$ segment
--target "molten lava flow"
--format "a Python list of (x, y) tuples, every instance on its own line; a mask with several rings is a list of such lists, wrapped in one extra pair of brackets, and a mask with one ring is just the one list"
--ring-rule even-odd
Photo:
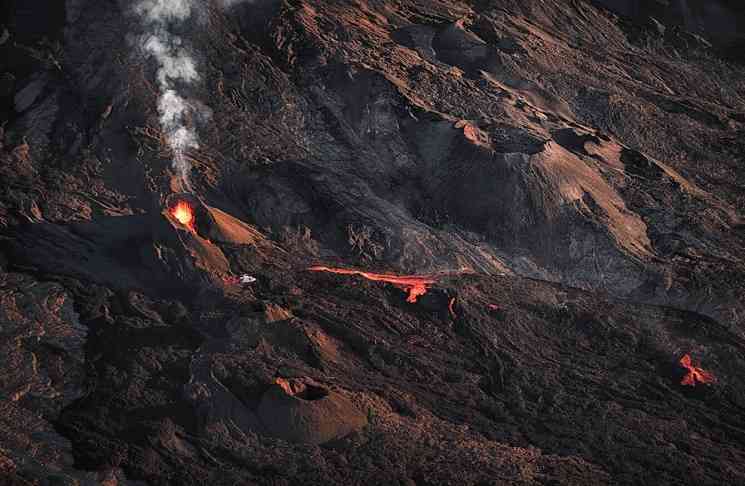
[(686, 354), (680, 360), (681, 365), (688, 370), (688, 371), (681, 381), (681, 385), (695, 386), (697, 382), (703, 384), (713, 383), (716, 380), (713, 374), (698, 367), (693, 366), (690, 355)]
[(193, 211), (191, 207), (187, 202), (183, 201), (179, 201), (171, 210), (172, 216), (183, 225), (188, 227), (191, 231), (195, 231), (194, 224), (195, 220)]
[(448, 309), (450, 314), (455, 320), (457, 317), (454, 308), (456, 300), (456, 299), (457, 298), (453, 297), (449, 300)]
[(430, 285), (436, 283), (437, 279), (430, 276), (402, 276), (390, 274), (380, 274), (350, 269), (341, 269), (322, 266), (309, 267), (309, 271), (326, 272), (345, 275), (359, 275), (371, 281), (380, 281), (390, 283), (408, 293), (407, 302), (411, 303), (415, 303), (419, 297), (426, 293)]
[(296, 393), (294, 389), (293, 388), (292, 383), (285, 379), (280, 377), (276, 378), (275, 379), (275, 384), (280, 386), (285, 392), (286, 394), (291, 395), (295, 395)]

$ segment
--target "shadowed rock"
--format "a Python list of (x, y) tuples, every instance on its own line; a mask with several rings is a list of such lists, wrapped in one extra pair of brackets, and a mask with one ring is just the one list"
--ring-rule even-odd
[(269, 387), (262, 398), (257, 411), (259, 418), (270, 434), (288, 441), (315, 444), (320, 444), (343, 437), (350, 433), (363, 427), (367, 422), (365, 417), (348, 398), (338, 392), (323, 387), (310, 381), (278, 378), (276, 384)]

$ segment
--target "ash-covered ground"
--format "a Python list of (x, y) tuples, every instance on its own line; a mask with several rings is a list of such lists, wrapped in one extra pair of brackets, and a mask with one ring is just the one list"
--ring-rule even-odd
[(10, 0), (0, 11), (0, 484), (31, 485), (590, 485), (745, 485), (745, 9), (737, 1), (432, 0)]

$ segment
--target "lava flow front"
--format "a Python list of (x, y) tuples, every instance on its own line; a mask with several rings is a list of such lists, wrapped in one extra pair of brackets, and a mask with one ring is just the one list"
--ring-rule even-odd
[(681, 381), (681, 385), (695, 386), (698, 383), (705, 384), (712, 383), (716, 380), (713, 374), (698, 367), (693, 366), (690, 355), (686, 354), (680, 360), (680, 364), (688, 371)]
[(407, 302), (411, 303), (415, 303), (419, 297), (426, 293), (430, 285), (436, 283), (437, 279), (431, 276), (411, 276), (413, 275), (402, 276), (391, 274), (380, 274), (350, 269), (345, 269), (333, 268), (322, 266), (315, 266), (308, 269), (311, 271), (332, 273), (346, 275), (359, 275), (371, 281), (380, 281), (390, 283), (408, 293)]
[(171, 208), (171, 213), (173, 217), (183, 225), (187, 227), (192, 231), (195, 231), (194, 224), (195, 220), (193, 211), (191, 205), (185, 201), (179, 201), (175, 206)]

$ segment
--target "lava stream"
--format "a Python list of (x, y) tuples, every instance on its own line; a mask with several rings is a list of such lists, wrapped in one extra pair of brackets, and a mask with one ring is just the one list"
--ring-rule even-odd
[(681, 365), (688, 370), (688, 371), (681, 381), (681, 385), (695, 386), (697, 382), (703, 384), (713, 383), (716, 380), (713, 374), (693, 365), (691, 359), (690, 355), (686, 354), (680, 360)]
[(393, 274), (381, 274), (349, 269), (332, 268), (324, 266), (315, 266), (307, 269), (311, 271), (332, 273), (346, 275), (359, 275), (371, 281), (380, 281), (390, 283), (408, 293), (407, 302), (414, 303), (417, 301), (418, 297), (423, 295), (428, 291), (429, 286), (437, 282), (437, 278), (430, 276), (424, 276), (406, 275), (402, 276)]

